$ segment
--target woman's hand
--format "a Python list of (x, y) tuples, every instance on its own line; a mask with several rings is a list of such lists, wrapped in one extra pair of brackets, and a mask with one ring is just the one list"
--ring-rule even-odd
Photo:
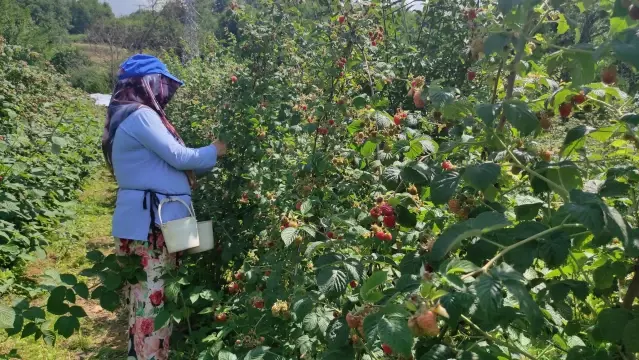
[(216, 140), (211, 144), (216, 148), (217, 152), (217, 156), (221, 157), (227, 154), (227, 148), (226, 144), (218, 140)]

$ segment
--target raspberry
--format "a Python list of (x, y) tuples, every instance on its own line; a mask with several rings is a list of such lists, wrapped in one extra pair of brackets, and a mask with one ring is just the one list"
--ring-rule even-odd
[(384, 216), (383, 221), (384, 225), (389, 228), (394, 228), (396, 224), (396, 219), (394, 215)]
[(421, 97), (421, 90), (415, 90), (413, 94), (413, 98), (414, 104), (416, 108), (422, 108), (425, 106), (425, 102), (424, 101)]
[(450, 199), (448, 202), (448, 206), (450, 211), (454, 213), (458, 213), (460, 210), (461, 209), (459, 200), (455, 199)]
[(391, 205), (382, 205), (380, 208), (382, 215), (387, 216), (389, 216), (394, 215), (394, 211)]
[(572, 111), (572, 104), (568, 102), (565, 102), (561, 104), (559, 109), (560, 113), (561, 118), (565, 118), (569, 117)]
[(346, 316), (346, 321), (349, 328), (353, 329), (357, 328), (361, 325), (362, 321), (361, 317), (356, 315), (353, 315), (350, 311)]
[(435, 336), (439, 334), (439, 330), (437, 322), (437, 317), (435, 313), (431, 311), (426, 312), (421, 314), (416, 318), (417, 325), (423, 330), (425, 334), (431, 336)]
[(350, 283), (351, 288), (356, 288), (358, 284), (357, 281), (353, 280)]
[(572, 101), (576, 104), (581, 104), (586, 101), (586, 97), (583, 91), (578, 94), (573, 96)]
[(442, 162), (441, 166), (443, 170), (447, 171), (452, 170), (456, 167), (448, 160), (447, 160), (443, 162)]
[(381, 347), (385, 355), (392, 355), (393, 353), (393, 351), (391, 347), (387, 344), (382, 344)]
[(386, 234), (382, 231), (378, 231), (377, 233), (376, 231), (375, 237), (378, 239), (383, 241), (386, 240)]
[(473, 81), (476, 77), (476, 72), (474, 71), (469, 70), (467, 73), (467, 78), (469, 81)]

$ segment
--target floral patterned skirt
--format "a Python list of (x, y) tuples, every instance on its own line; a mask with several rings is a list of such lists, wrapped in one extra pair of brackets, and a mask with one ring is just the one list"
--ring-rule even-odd
[(155, 227), (150, 232), (148, 241), (141, 241), (122, 239), (115, 239), (120, 248), (116, 248), (116, 256), (137, 255), (141, 257), (141, 266), (146, 274), (146, 281), (141, 281), (136, 284), (127, 284), (124, 289), (124, 293), (129, 319), (128, 360), (167, 360), (169, 355), (169, 346), (172, 329), (170, 323), (158, 330), (154, 330), (154, 319), (162, 310), (164, 306), (164, 280), (160, 278), (169, 270), (177, 266), (177, 254), (169, 254), (165, 246), (163, 237), (159, 228)]

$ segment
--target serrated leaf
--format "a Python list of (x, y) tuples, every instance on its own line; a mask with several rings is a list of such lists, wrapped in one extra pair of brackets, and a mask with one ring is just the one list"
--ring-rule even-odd
[(496, 53), (500, 54), (504, 52), (504, 47), (511, 43), (511, 39), (510, 34), (506, 32), (500, 33), (492, 33), (485, 39), (483, 50), (486, 56)]
[(496, 183), (501, 171), (501, 167), (497, 164), (493, 163), (482, 163), (484, 164), (473, 165), (466, 168), (463, 175), (464, 180), (470, 184), (478, 190), (484, 190), (495, 183)]
[(218, 354), (218, 360), (236, 360), (238, 359), (236, 355), (230, 352), (225, 350), (221, 350)]
[(352, 103), (355, 108), (360, 109), (366, 106), (367, 103), (369, 98), (367, 94), (362, 94), (353, 98), (353, 99)]
[(518, 281), (510, 280), (505, 280), (503, 283), (509, 291), (516, 298), (519, 303), (520, 310), (524, 313), (531, 327), (531, 331), (535, 333), (539, 332), (543, 324), (543, 316), (539, 307), (530, 294), (527, 288), (523, 284)]
[(346, 274), (342, 270), (334, 268), (328, 267), (319, 270), (316, 278), (317, 282), (320, 292), (333, 295), (342, 293), (346, 291), (348, 280)]
[(74, 306), (70, 307), (69, 312), (72, 316), (79, 318), (86, 317), (88, 316), (84, 309), (82, 307), (75, 305), (77, 306)]
[(622, 340), (626, 350), (635, 353), (639, 352), (639, 319), (634, 319), (629, 321), (624, 328)]
[(371, 302), (375, 302), (379, 300), (379, 292), (375, 291), (375, 289), (385, 283), (388, 275), (386, 271), (381, 270), (375, 272), (365, 281), (360, 290), (360, 295), (363, 301)]
[(301, 355), (304, 355), (312, 351), (313, 344), (309, 336), (307, 335), (303, 335), (301, 336), (295, 340), (296, 347), (300, 350)]
[(430, 185), (430, 192), (431, 200), (436, 204), (443, 204), (447, 202), (453, 195), (457, 189), (461, 178), (459, 173), (455, 171), (447, 171), (438, 174), (434, 177)]
[(66, 300), (66, 294), (67, 288), (64, 286), (59, 286), (52, 290), (48, 300), (47, 301), (47, 311), (55, 315), (63, 315), (67, 313), (69, 306), (63, 302)]
[(498, 311), (503, 305), (503, 297), (501, 291), (501, 286), (495, 279), (487, 275), (483, 274), (472, 284), (478, 300), (478, 308), (486, 318), (491, 319), (498, 315)]
[(340, 348), (348, 345), (349, 339), (350, 330), (346, 321), (344, 317), (340, 317), (333, 320), (329, 325), (326, 332), (326, 336), (327, 346), (330, 348)]
[(311, 332), (318, 328), (318, 314), (314, 312), (313, 312), (304, 316), (302, 323), (303, 329), (308, 332)]
[(10, 329), (14, 327), (14, 323), (16, 318), (16, 313), (14, 309), (5, 305), (0, 304), (0, 329)]
[(466, 273), (474, 271), (478, 269), (478, 267), (470, 261), (457, 258), (453, 258), (448, 262), (446, 264), (445, 273), (448, 274)]
[(298, 232), (297, 228), (289, 227), (284, 229), (281, 233), (281, 238), (284, 243), (286, 246), (290, 246), (294, 241), (296, 237)]
[(454, 352), (450, 348), (446, 346), (441, 344), (437, 344), (432, 347), (429, 351), (420, 358), (420, 360), (448, 360), (454, 357)]
[(507, 120), (520, 132), (523, 137), (529, 135), (539, 128), (539, 121), (535, 113), (531, 111), (526, 103), (516, 100), (510, 100), (503, 103), (503, 110)]
[(467, 220), (461, 223), (455, 224), (444, 230), (435, 243), (431, 251), (431, 258), (437, 261), (443, 259), (446, 254), (458, 246), (462, 240), (472, 237), (481, 235), (510, 225), (510, 223), (503, 214), (496, 212), (483, 212), (475, 218)]
[(61, 316), (56, 322), (54, 326), (54, 330), (64, 337), (67, 338), (71, 337), (76, 330), (79, 330), (80, 324), (77, 318), (73, 316)]
[(596, 129), (585, 125), (580, 125), (573, 128), (568, 131), (565, 139), (562, 146), (562, 155), (566, 156), (568, 154), (581, 147), (585, 144), (585, 136)]
[(88, 299), (89, 297), (89, 291), (87, 285), (84, 283), (77, 283), (77, 284), (73, 286), (73, 290), (74, 290), (76, 294), (84, 299)]
[(306, 199), (301, 205), (300, 212), (304, 215), (308, 214), (312, 209), (312, 203), (310, 199)]
[(110, 291), (105, 289), (100, 295), (100, 306), (106, 310), (113, 311), (117, 309), (120, 305), (120, 297), (116, 291)]
[(170, 312), (166, 310), (161, 310), (156, 316), (154, 320), (154, 328), (156, 331), (166, 326), (169, 321), (171, 317), (171, 316)]
[(625, 327), (632, 318), (631, 312), (621, 308), (608, 308), (603, 310), (598, 314), (596, 326), (600, 331), (600, 335), (602, 339), (611, 342), (616, 342), (621, 341), (624, 336)]
[(499, 106), (491, 104), (480, 104), (476, 106), (476, 112), (479, 117), (485, 124), (489, 129), (493, 128), (495, 119), (496, 119)]
[(394, 353), (409, 355), (413, 344), (413, 338), (407, 323), (407, 317), (397, 314), (388, 314), (383, 316), (382, 316), (378, 323), (378, 329), (380, 341), (390, 346)]
[(374, 154), (378, 144), (370, 140), (365, 142), (363, 146), (361, 147), (360, 154), (364, 157), (370, 157)]

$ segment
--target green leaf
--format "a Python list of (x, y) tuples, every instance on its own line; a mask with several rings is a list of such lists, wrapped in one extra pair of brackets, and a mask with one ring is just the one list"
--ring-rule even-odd
[(88, 252), (86, 256), (87, 258), (93, 262), (97, 263), (102, 261), (104, 259), (104, 255), (98, 250), (93, 250), (89, 252)]
[(499, 33), (493, 33), (488, 36), (484, 42), (484, 52), (486, 56), (492, 55), (494, 53), (500, 54), (504, 52), (504, 47), (511, 43), (511, 37), (509, 33), (505, 32), (501, 32)]
[(302, 336), (296, 339), (295, 342), (296, 348), (299, 349), (301, 355), (304, 355), (311, 352), (313, 347), (313, 343), (308, 335), (302, 335)]
[(22, 314), (22, 316), (26, 319), (33, 321), (37, 319), (45, 319), (46, 317), (45, 311), (42, 308), (38, 307), (30, 307), (29, 309), (25, 310)]
[(349, 342), (349, 338), (350, 330), (346, 321), (344, 317), (340, 317), (333, 320), (329, 325), (326, 332), (326, 336), (327, 346), (330, 348), (338, 348), (342, 347), (347, 346)]
[(560, 232), (558, 233), (554, 233), (547, 239), (541, 240), (539, 246), (539, 257), (545, 262), (548, 267), (553, 268), (560, 266), (565, 262), (569, 255), (571, 244), (570, 237), (564, 232)]
[(483, 273), (473, 284), (478, 301), (478, 308), (486, 318), (491, 319), (498, 315), (498, 310), (502, 308), (503, 297), (500, 284), (492, 277)]
[(611, 267), (606, 264), (597, 268), (593, 271), (593, 280), (597, 289), (607, 289), (612, 287), (614, 280), (614, 274)]
[(73, 290), (77, 293), (76, 294), (84, 299), (88, 299), (89, 297), (89, 291), (87, 285), (84, 283), (77, 283), (77, 284), (73, 286)]
[(79, 306), (75, 305), (75, 306), (70, 307), (69, 312), (71, 315), (77, 318), (80, 318), (88, 316), (83, 308)]
[(498, 105), (488, 104), (479, 104), (476, 108), (476, 112), (479, 117), (486, 125), (489, 129), (494, 127), (494, 123), (498, 113), (499, 107)]
[(581, 147), (585, 144), (585, 136), (596, 129), (585, 125), (580, 125), (573, 128), (568, 131), (562, 147), (562, 155), (566, 156), (575, 150)]
[(399, 206), (395, 209), (397, 213), (397, 223), (404, 227), (408, 227), (411, 228), (416, 226), (417, 222), (417, 214), (413, 213), (407, 208), (403, 206)]
[(561, 35), (567, 32), (570, 28), (570, 27), (566, 19), (564, 14), (560, 13), (559, 14), (559, 19), (557, 23), (558, 24), (557, 29), (557, 35)]
[(611, 342), (617, 342), (623, 339), (625, 327), (632, 318), (632, 314), (627, 310), (620, 308), (608, 308), (603, 310), (598, 314), (596, 326), (600, 331), (600, 335), (603, 340)]
[(169, 321), (171, 317), (170, 311), (166, 310), (161, 310), (156, 316), (154, 320), (154, 328), (156, 331), (166, 326), (166, 325)]
[(451, 349), (446, 346), (441, 344), (437, 344), (430, 348), (430, 349), (427, 353), (420, 357), (420, 360), (448, 360), (456, 357), (452, 349)]
[(523, 136), (529, 135), (539, 128), (539, 122), (535, 113), (530, 110), (527, 104), (518, 100), (509, 100), (504, 102), (503, 107), (506, 118)]
[(54, 330), (64, 337), (67, 338), (71, 337), (75, 331), (80, 329), (80, 324), (77, 318), (73, 316), (61, 316), (56, 322), (54, 326)]
[(0, 304), (0, 329), (11, 329), (14, 327), (14, 323), (16, 318), (16, 313), (14, 309), (5, 305)]
[(381, 300), (381, 292), (377, 291), (376, 288), (381, 285), (385, 283), (388, 275), (386, 271), (381, 270), (375, 272), (365, 281), (360, 290), (360, 295), (362, 300), (368, 302), (375, 302)]
[(361, 147), (360, 154), (364, 157), (370, 157), (374, 154), (377, 147), (377, 143), (369, 140), (364, 143), (365, 144)]
[(445, 263), (446, 266), (444, 270), (445, 274), (449, 274), (466, 273), (474, 271), (478, 269), (476, 265), (470, 261), (457, 258), (452, 258), (449, 262)]
[(543, 316), (539, 307), (530, 294), (527, 288), (523, 284), (518, 281), (510, 280), (506, 280), (502, 282), (518, 301), (520, 309), (523, 312), (531, 326), (532, 333), (538, 333), (541, 329), (543, 325)]
[(122, 283), (122, 277), (120, 274), (113, 271), (108, 271), (106, 274), (103, 284), (108, 290), (115, 290), (119, 288)]
[(346, 274), (342, 270), (334, 268), (328, 267), (319, 270), (316, 278), (317, 282), (320, 292), (327, 294), (340, 294), (345, 292), (347, 285), (348, 280)]
[(407, 323), (407, 317), (398, 313), (394, 313), (390, 314), (386, 314), (378, 321), (378, 329), (380, 341), (390, 346), (395, 354), (410, 355), (413, 342), (413, 338)]
[(74, 275), (70, 274), (63, 274), (59, 276), (62, 282), (70, 286), (72, 286), (76, 285), (77, 281), (76, 277)]
[(49, 298), (47, 302), (47, 311), (55, 315), (63, 315), (68, 312), (69, 306), (64, 303), (66, 296), (67, 288), (64, 286), (60, 286), (53, 289), (51, 293)]
[(635, 353), (639, 352), (639, 319), (633, 319), (627, 323), (624, 329), (623, 334), (622, 340), (626, 350)]
[(362, 94), (353, 98), (353, 99), (352, 103), (355, 108), (360, 109), (366, 106), (369, 100), (369, 96), (366, 94)]
[(298, 230), (297, 229), (292, 227), (288, 227), (281, 232), (281, 238), (285, 244), (286, 246), (290, 246), (294, 241), (297, 235)]
[(400, 178), (406, 183), (412, 183), (418, 185), (425, 185), (429, 183), (432, 176), (432, 171), (426, 164), (417, 162), (410, 162), (403, 167), (400, 173)]
[(306, 199), (301, 205), (301, 209), (300, 210), (303, 215), (305, 215), (309, 213), (312, 209), (312, 203), (310, 199)]
[(478, 190), (483, 190), (496, 183), (501, 171), (501, 167), (497, 164), (493, 163), (484, 163), (477, 165), (473, 165), (466, 168), (463, 175), (464, 180), (469, 183)]
[(105, 289), (100, 295), (100, 306), (106, 310), (111, 311), (115, 311), (120, 305), (120, 297), (117, 292), (108, 290)]
[(435, 82), (432, 82), (428, 89), (428, 93), (430, 100), (435, 108), (441, 108), (449, 104), (452, 104), (455, 100), (455, 90), (450, 88), (445, 88)]
[(443, 204), (447, 202), (453, 195), (457, 189), (461, 178), (459, 173), (455, 171), (446, 171), (435, 175), (435, 176), (430, 186), (430, 192), (431, 200), (436, 204)]
[(230, 352), (225, 350), (221, 350), (218, 355), (217, 359), (220, 360), (237, 360), (237, 356), (234, 354)]
[(448, 253), (459, 245), (462, 240), (472, 237), (481, 235), (510, 225), (510, 223), (503, 214), (496, 212), (483, 212), (475, 218), (467, 220), (461, 223), (455, 224), (444, 230), (435, 243), (431, 251), (431, 258), (436, 261), (443, 259)]
[(311, 332), (318, 328), (318, 314), (313, 312), (308, 314), (303, 318), (302, 325), (304, 330), (308, 332)]
[(538, 214), (540, 209), (543, 207), (544, 203), (541, 199), (532, 196), (526, 195), (517, 195), (515, 199), (517, 205), (514, 209), (517, 217), (517, 220), (522, 221), (533, 220)]

